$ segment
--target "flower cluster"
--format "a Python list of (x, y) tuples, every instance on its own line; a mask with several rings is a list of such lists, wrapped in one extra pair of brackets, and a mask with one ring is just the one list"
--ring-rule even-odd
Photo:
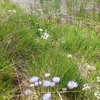
[(41, 32), (39, 33), (42, 33), (42, 36), (41, 37), (46, 40), (47, 40), (50, 35), (45, 31), (44, 33), (42, 28), (40, 28), (37, 30)]
[(68, 54), (67, 56), (68, 58), (72, 58), (72, 54)]
[(46, 32), (45, 33), (44, 32), (42, 36), (40, 36), (44, 39), (47, 39), (50, 35)]
[[(36, 76), (32, 76), (29, 81), (31, 83), (29, 87), (31, 88), (27, 90), (26, 89), (25, 94), (28, 95), (32, 94), (32, 89), (31, 91), (32, 88), (36, 89), (38, 89), (34, 87), (41, 87), (46, 88), (50, 87), (48, 88), (53, 87), (56, 85), (56, 84), (60, 82), (60, 77), (54, 76), (56, 77), (54, 77), (50, 80), (48, 77), (52, 78), (50, 76), (52, 75), (49, 73), (45, 73), (44, 76), (44, 80), (40, 80), (40, 78)], [(78, 87), (78, 83), (72, 80), (67, 83), (67, 87), (70, 89), (73, 89)], [(44, 93), (41, 98), (43, 99), (41, 100), (51, 100), (51, 98), (52, 96), (50, 91), (48, 91)], [(67, 91), (67, 88), (62, 88), (62, 91), (65, 92)], [(85, 88), (87, 87), (85, 86), (84, 86)]]
[(100, 83), (100, 77), (97, 76), (96, 78), (98, 83), (99, 81)]
[[(38, 78), (40, 77), (34, 76), (32, 77), (31, 77), (29, 81), (31, 84), (30, 83), (30, 88), (37, 87), (41, 86), (46, 88), (49, 87), (53, 87), (58, 83), (60, 82), (60, 77), (53, 77), (52, 80), (48, 80), (46, 79), (42, 81)], [(49, 92), (45, 93), (42, 97), (43, 100), (50, 100), (51, 96), (51, 94), (52, 93)], [(32, 94), (32, 90), (30, 89), (29, 89), (25, 91), (25, 94), (28, 95)], [(45, 73), (44, 76), (46, 78), (50, 77), (51, 74), (49, 73)]]
[(43, 85), (43, 87), (50, 87), (48, 86), (52, 87), (55, 86), (55, 82), (50, 81), (48, 80), (44, 80)]
[(85, 83), (87, 84), (84, 84), (82, 90), (89, 90), (90, 88), (89, 84)]
[(100, 95), (99, 91), (95, 91), (97, 92), (94, 92), (94, 96), (99, 100), (100, 100)]

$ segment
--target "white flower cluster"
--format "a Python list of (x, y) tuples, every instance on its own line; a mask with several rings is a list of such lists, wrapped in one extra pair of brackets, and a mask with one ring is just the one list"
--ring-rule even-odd
[(100, 95), (99, 91), (95, 91), (97, 92), (94, 92), (94, 96), (98, 99), (96, 100), (100, 100)]
[(72, 54), (67, 54), (68, 59), (69, 58), (72, 58)]
[(45, 33), (44, 32), (42, 36), (40, 36), (44, 39), (47, 39), (50, 35), (46, 32)]
[(89, 84), (85, 83), (87, 84), (84, 84), (82, 90), (89, 90), (90, 88)]
[(45, 31), (44, 33), (42, 28), (39, 28), (38, 31), (39, 31), (43, 34), (42, 35), (41, 37), (46, 40), (47, 40), (50, 35)]
[(100, 83), (100, 77), (97, 76), (96, 78), (98, 83), (99, 81)]

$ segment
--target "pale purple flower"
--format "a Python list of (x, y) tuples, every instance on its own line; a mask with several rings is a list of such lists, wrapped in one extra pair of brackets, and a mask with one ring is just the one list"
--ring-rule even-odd
[(33, 94), (31, 93), (33, 92), (29, 89), (30, 90), (26, 90), (25, 93), (27, 95)]
[(67, 85), (69, 88), (70, 89), (72, 89), (78, 87), (78, 86), (77, 82), (73, 81), (69, 81)]
[(38, 81), (34, 83), (34, 86), (38, 86), (42, 84), (42, 82), (40, 81)]
[(37, 81), (38, 81), (39, 77), (35, 76), (33, 76), (30, 80), (30, 82), (34, 82), (33, 83)]
[(52, 80), (53, 82), (58, 83), (60, 82), (60, 77), (54, 77)]
[(51, 93), (47, 93), (43, 95), (42, 99), (45, 100), (50, 100), (51, 98)]
[(44, 80), (43, 83), (43, 87), (47, 87), (50, 86), (51, 82), (52, 81)]
[(47, 39), (50, 35), (49, 34), (45, 32), (41, 37), (44, 39)]
[(44, 73), (46, 74), (43, 76), (48, 77), (50, 76), (50, 73)]
[(34, 84), (30, 84), (30, 87), (34, 87)]
[(54, 87), (55, 86), (55, 82), (50, 82), (50, 87)]

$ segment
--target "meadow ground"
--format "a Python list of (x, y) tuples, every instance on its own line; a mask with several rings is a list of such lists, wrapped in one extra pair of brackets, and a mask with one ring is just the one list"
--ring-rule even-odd
[[(85, 26), (73, 25), (64, 25), (64, 26), (59, 24), (58, 19), (53, 19), (49, 18), (41, 19), (39, 17), (35, 16), (31, 13), (32, 14), (27, 14), (20, 8), (9, 2), (10, 1), (1, 0), (0, 3), (0, 100), (40, 100), (45, 93), (49, 92), (53, 95), (50, 100), (99, 100), (100, 98), (100, 35), (99, 30), (100, 26), (89, 27)], [(36, 76), (39, 77), (39, 81), (43, 81), (43, 84), (38, 86), (30, 87), (31, 82), (29, 82), (32, 76)], [(45, 86), (44, 81), (45, 80), (51, 81), (54, 76), (60, 78), (60, 82), (56, 83), (56, 86)], [(50, 77), (46, 77), (44, 73), (50, 73)], [(69, 87), (68, 82), (72, 82), (73, 81)], [(34, 85), (38, 85), (36, 82)], [(25, 90), (30, 90), (28, 92)], [(62, 92), (62, 88), (64, 89)], [(45, 99), (48, 100), (50, 99)]]

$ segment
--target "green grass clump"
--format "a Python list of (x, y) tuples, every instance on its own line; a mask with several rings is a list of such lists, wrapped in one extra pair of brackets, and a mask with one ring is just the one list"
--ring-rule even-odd
[[(78, 88), (73, 90), (67, 89), (72, 93), (68, 92), (68, 96), (65, 92), (64, 98), (67, 100), (67, 98), (72, 99), (78, 98), (78, 100), (82, 100), (81, 99), (85, 100), (90, 96), (89, 98), (94, 100), (94, 95), (92, 98), (90, 95), (94, 92), (94, 90), (89, 92), (89, 95), (87, 95), (81, 91), (82, 89), (82, 85), (87, 82), (93, 83), (92, 81), (98, 76), (97, 72), (100, 73), (99, 70), (99, 66), (100, 64), (98, 55), (100, 52), (100, 42), (99, 37), (94, 29), (91, 29), (87, 27), (72, 26), (68, 26), (66, 25), (62, 27), (55, 20), (51, 19), (42, 20), (31, 14), (27, 14), (22, 10), (16, 6), (12, 4), (7, 1), (0, 1), (0, 55), (0, 93), (1, 91), (0, 96), (1, 99), (5, 97), (10, 98), (8, 99), (14, 98), (14, 96), (22, 94), (22, 96), (20, 99), (26, 98), (23, 95), (26, 89), (29, 88), (29, 80), (32, 76), (36, 76), (40, 77), (41, 80), (44, 80), (44, 74), (48, 72), (51, 74), (50, 80), (53, 76), (58, 76), (62, 79), (61, 80), (57, 87), (57, 90), (60, 91), (63, 87), (67, 87), (67, 85), (68, 81), (73, 80), (77, 82), (78, 84)], [(86, 78), (82, 77), (81, 69), (80, 71), (79, 69), (79, 65), (84, 65), (84, 63), (88, 63), (92, 65), (95, 65), (96, 70), (94, 72), (90, 70), (90, 74)], [(47, 40), (44, 39), (40, 36), (42, 36), (44, 32), (46, 32), (50, 35)], [(58, 100), (58, 94), (54, 95), (55, 99), (56, 100)], [(53, 89), (48, 89), (50, 90), (55, 93), (56, 93), (55, 88)], [(39, 27), (43, 29), (43, 32), (38, 31)], [(72, 58), (68, 58), (68, 54), (72, 54)], [(9, 10), (14, 10), (17, 12), (9, 12)], [(41, 91), (45, 92), (45, 89), (41, 90)], [(54, 21), (56, 23), (51, 23)], [(84, 57), (84, 62), (83, 60)]]

